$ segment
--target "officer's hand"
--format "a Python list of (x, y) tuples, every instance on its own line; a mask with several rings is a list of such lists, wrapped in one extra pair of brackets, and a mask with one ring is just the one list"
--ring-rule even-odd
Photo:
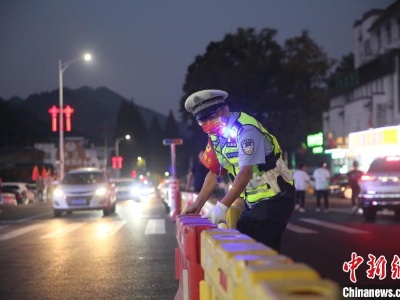
[(198, 207), (196, 206), (198, 205), (193, 204), (191, 205), (189, 205), (179, 214), (183, 215), (192, 213), (196, 213)]
[(205, 217), (209, 219), (213, 224), (217, 225), (220, 223), (226, 223), (226, 214), (228, 210), (228, 207), (222, 203), (221, 202), (217, 202), (217, 204), (209, 211)]

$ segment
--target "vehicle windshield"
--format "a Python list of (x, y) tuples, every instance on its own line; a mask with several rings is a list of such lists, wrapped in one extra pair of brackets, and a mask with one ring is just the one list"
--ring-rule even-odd
[(369, 172), (400, 172), (400, 159), (381, 158), (374, 160), (371, 164), (369, 170)]
[(63, 186), (64, 185), (79, 185), (92, 184), (105, 183), (106, 179), (101, 172), (93, 172), (91, 173), (74, 173), (66, 174), (66, 175), (62, 181)]
[(115, 183), (117, 187), (123, 187), (130, 186), (135, 184), (139, 184), (140, 182), (132, 180), (133, 181), (118, 181)]

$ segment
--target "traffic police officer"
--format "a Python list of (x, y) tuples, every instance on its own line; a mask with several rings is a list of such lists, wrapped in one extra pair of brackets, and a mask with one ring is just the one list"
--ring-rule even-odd
[(218, 185), (221, 175), (227, 171), (232, 181), (232, 187), (224, 196), (209, 212), (207, 216), (214, 224), (225, 222), (228, 209), (237, 198), (245, 199), (246, 207), (239, 219), (237, 225), (239, 231), (272, 248), (279, 251), (282, 236), (295, 205), (295, 190), (293, 184), (292, 174), (282, 159), (282, 151), (276, 138), (272, 135), (254, 118), (243, 112), (230, 112), (229, 107), (225, 101), (228, 96), (227, 92), (220, 90), (203, 90), (190, 95), (185, 102), (185, 109), (194, 115), (198, 123), (207, 134), (219, 163), (219, 170), (209, 171), (194, 204), (187, 207), (182, 213), (200, 213), (201, 209)]

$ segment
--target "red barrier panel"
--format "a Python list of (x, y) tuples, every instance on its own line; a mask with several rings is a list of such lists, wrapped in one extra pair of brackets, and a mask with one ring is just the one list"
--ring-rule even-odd
[(172, 206), (170, 210), (170, 216), (172, 220), (172, 221), (176, 221), (176, 217), (181, 213), (181, 192), (178, 190), (171, 190), (171, 195), (172, 197), (171, 202)]
[(214, 224), (198, 215), (179, 215), (176, 219), (176, 235), (179, 247), (175, 252), (175, 274), (177, 279), (179, 279), (179, 288), (175, 297), (175, 300), (187, 299), (194, 300), (199, 300), (199, 282), (204, 279), (204, 272), (201, 266), (200, 260), (201, 238), (201, 231), (216, 228)]

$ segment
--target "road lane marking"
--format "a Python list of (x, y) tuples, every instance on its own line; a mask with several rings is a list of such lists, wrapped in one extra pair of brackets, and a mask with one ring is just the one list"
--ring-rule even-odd
[(299, 220), (309, 223), (317, 225), (323, 227), (340, 231), (348, 233), (363, 234), (368, 234), (368, 232), (366, 231), (361, 230), (340, 225), (315, 219), (309, 218), (300, 218)]
[(50, 215), (54, 213), (51, 213), (53, 212), (49, 213), (40, 214), (28, 217), (20, 219), (19, 219), (15, 222), (23, 222), (29, 220), (35, 219), (40, 217)]
[(86, 224), (87, 223), (78, 222), (80, 223), (74, 223), (64, 226), (63, 224), (63, 227), (59, 229), (47, 234), (40, 237), (41, 239), (52, 238), (58, 238), (63, 237), (73, 231), (77, 229)]
[(286, 228), (289, 230), (293, 231), (297, 233), (306, 234), (315, 234), (319, 232), (303, 227), (299, 226), (294, 224), (288, 223)]
[(145, 231), (145, 234), (164, 234), (166, 233), (165, 228), (165, 220), (163, 219), (150, 219), (147, 223)]
[(13, 238), (29, 232), (37, 229), (44, 226), (46, 224), (34, 224), (22, 228), (20, 229), (14, 230), (6, 234), (0, 236), (0, 240), (5, 240)]
[(104, 222), (97, 224), (97, 236), (101, 237), (112, 236), (127, 222), (123, 220), (114, 220), (116, 221), (108, 222)]

